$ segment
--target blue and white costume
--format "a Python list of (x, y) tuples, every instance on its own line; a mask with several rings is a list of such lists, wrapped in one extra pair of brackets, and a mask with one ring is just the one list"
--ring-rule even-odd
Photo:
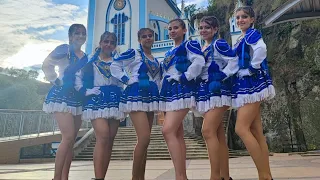
[(202, 54), (200, 44), (196, 41), (187, 41), (176, 47), (174, 47), (166, 53), (165, 58), (162, 64), (162, 75), (163, 73), (162, 85), (160, 93), (160, 97), (159, 108), (162, 111), (175, 111), (183, 109), (192, 109), (196, 108), (196, 91), (197, 86), (195, 81), (201, 73), (204, 66), (205, 62), (204, 58)]
[(125, 118), (125, 114), (119, 110), (120, 97), (121, 97), (123, 89), (123, 84), (119, 80), (112, 76), (110, 71), (110, 67), (113, 62), (113, 60), (106, 62), (100, 59), (99, 55), (100, 49), (93, 56), (87, 64), (81, 71), (81, 75), (76, 77), (76, 88), (79, 92), (85, 96), (87, 90), (95, 87), (99, 87), (100, 92), (98, 95), (94, 94), (84, 97), (82, 120), (93, 120), (99, 118), (112, 119), (121, 120)]
[(125, 112), (140, 111), (147, 112), (158, 111), (159, 107), (159, 93), (158, 86), (160, 83), (160, 68), (159, 63), (156, 58), (150, 59), (140, 50), (129, 49), (129, 50), (123, 53), (112, 63), (111, 67), (111, 74), (118, 79), (128, 86), (125, 89), (121, 98), (120, 105), (120, 110)]
[[(200, 76), (200, 82), (198, 82), (197, 109), (200, 113), (204, 113), (208, 111), (217, 107), (230, 106), (232, 105), (231, 96), (231, 92), (232, 82), (231, 78), (226, 78), (228, 75), (236, 73), (236, 70), (232, 72), (232, 69), (225, 68), (229, 61), (233, 61), (237, 60), (237, 56), (225, 40), (213, 40), (213, 42), (203, 51), (206, 62), (205, 66), (201, 75)], [(216, 86), (218, 87), (211, 87)]]
[[(46, 79), (55, 85), (51, 88), (47, 96), (43, 105), (43, 109), (46, 113), (63, 112), (71, 113), (73, 115), (82, 115), (82, 104), (83, 96), (74, 89), (75, 83), (76, 75), (83, 66), (87, 63), (88, 59), (86, 55), (85, 55), (80, 59), (76, 56), (71, 47), (67, 43), (59, 46), (54, 50), (50, 53), (43, 63), (42, 69), (45, 75)], [(59, 78), (55, 70), (55, 66), (59, 66)]]
[(267, 50), (266, 45), (263, 40), (261, 34), (258, 30), (254, 29), (248, 29), (245, 35), (239, 39), (235, 46), (235, 50), (238, 57), (238, 61), (234, 61), (227, 65), (232, 69), (237, 70), (239, 69), (237, 77), (234, 78), (234, 84), (232, 90), (232, 107), (240, 107), (248, 103), (253, 103), (273, 98), (275, 95), (275, 90), (268, 70), (267, 61)]

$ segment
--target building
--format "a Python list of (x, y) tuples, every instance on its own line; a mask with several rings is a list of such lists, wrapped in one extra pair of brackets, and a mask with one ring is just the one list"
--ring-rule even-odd
[[(96, 47), (98, 47), (100, 36), (103, 32), (107, 31), (116, 33), (118, 40), (118, 52), (123, 52), (130, 48), (139, 48), (137, 33), (139, 29), (147, 27), (153, 29), (155, 33), (155, 42), (152, 48), (154, 56), (161, 60), (164, 56), (165, 52), (169, 50), (173, 45), (173, 41), (169, 37), (167, 27), (170, 20), (180, 17), (184, 20), (187, 26), (188, 30), (186, 37), (188, 38), (194, 34), (195, 32), (194, 28), (190, 24), (188, 13), (182, 12), (177, 6), (176, 0), (89, 0), (88, 21), (88, 39), (86, 47), (86, 52), (89, 54), (93, 52)], [(182, 1), (181, 9), (184, 9), (184, 1)]]

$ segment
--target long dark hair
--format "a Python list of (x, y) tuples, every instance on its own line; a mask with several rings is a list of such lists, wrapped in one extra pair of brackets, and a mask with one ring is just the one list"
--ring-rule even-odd
[(111, 37), (117, 44), (117, 37), (115, 33), (107, 31), (105, 31), (100, 37), (100, 41), (98, 42), (101, 42), (105, 39), (109, 37)]
[(213, 28), (217, 28), (218, 29), (216, 33), (213, 37), (213, 39), (214, 39), (218, 38), (219, 30), (220, 27), (218, 19), (214, 16), (205, 16), (199, 21), (202, 22), (203, 22), (209, 25)]
[[(100, 43), (105, 39), (109, 37), (111, 37), (115, 42), (115, 46), (117, 46), (117, 37), (115, 33), (107, 31), (106, 31), (100, 36), (100, 40), (99, 43)], [(101, 49), (102, 48), (99, 47), (95, 48), (95, 53), (92, 58), (92, 59), (96, 59), (99, 55), (101, 51)], [(111, 55), (112, 56), (113, 56), (112, 52)]]
[(154, 31), (152, 29), (148, 28), (143, 28), (139, 29), (139, 30), (137, 34), (139, 40), (140, 39), (143, 33), (146, 32), (151, 32), (154, 36)]
[[(236, 13), (240, 11), (242, 11), (246, 14), (251, 18), (255, 18), (255, 13), (252, 7), (250, 6), (245, 6), (237, 8)], [(253, 27), (253, 23), (252, 23), (250, 27)]]
[(69, 40), (69, 44), (71, 44), (71, 43), (70, 39), (73, 33), (78, 29), (83, 28), (86, 32), (86, 29), (84, 25), (82, 24), (73, 24), (69, 27), (68, 34)]
[[(169, 24), (173, 22), (178, 22), (179, 24), (182, 28), (182, 29), (186, 29), (186, 25), (184, 21), (182, 19), (176, 18), (178, 19), (174, 19), (170, 21), (169, 20)], [(184, 33), (183, 40), (185, 40), (185, 36), (186, 36)]]

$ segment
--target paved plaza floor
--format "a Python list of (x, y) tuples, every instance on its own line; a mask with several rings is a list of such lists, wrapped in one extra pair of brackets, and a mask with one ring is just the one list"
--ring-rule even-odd
[[(274, 156), (270, 157), (270, 161), (274, 180), (320, 180), (320, 157), (302, 157), (299, 155), (288, 156), (288, 154), (274, 154)], [(3, 165), (0, 165), (0, 180), (49, 180), (53, 177), (54, 165), (53, 163), (40, 163), (34, 164)], [(241, 157), (239, 158), (234, 158), (230, 159), (230, 175), (236, 180), (257, 180), (257, 174), (253, 162), (250, 157)], [(149, 160), (147, 163), (146, 176), (146, 180), (174, 180), (174, 171), (172, 162), (169, 160), (160, 161), (154, 160)], [(210, 168), (208, 160), (187, 160), (187, 175), (190, 180), (208, 180), (210, 175)], [(107, 175), (106, 180), (131, 180), (131, 173), (132, 161), (111, 161)], [(73, 161), (70, 174), (70, 180), (89, 180), (93, 177), (93, 163), (90, 161)]]

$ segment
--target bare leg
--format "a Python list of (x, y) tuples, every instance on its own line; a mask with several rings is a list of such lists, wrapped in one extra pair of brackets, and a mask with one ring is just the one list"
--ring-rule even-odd
[[(66, 158), (65, 161), (63, 168), (62, 175), (62, 180), (68, 180), (70, 168), (73, 156), (73, 147), (68, 153)], [(78, 132), (80, 128), (82, 123), (81, 117), (79, 114), (78, 116), (74, 116), (74, 124), (75, 130), (74, 139), (76, 140)]]
[(251, 127), (254, 120), (257, 115), (259, 110), (260, 102), (255, 103), (247, 104), (240, 108), (239, 109), (237, 113), (237, 120), (235, 130), (244, 143), (256, 166), (258, 171), (259, 177), (259, 178), (264, 176), (263, 160), (264, 160), (262, 151), (260, 146), (257, 140), (253, 135), (251, 131)]
[(111, 158), (112, 152), (112, 150), (113, 146), (115, 137), (117, 133), (119, 125), (119, 120), (108, 119), (109, 127), (109, 137), (108, 150), (104, 153), (106, 153), (106, 173), (108, 168)]
[(186, 144), (184, 138), (184, 134), (183, 123), (183, 121), (179, 127), (177, 134), (177, 137), (179, 141), (179, 143), (181, 147), (181, 151), (182, 159), (184, 159), (183, 163), (184, 171), (186, 171)]
[(163, 135), (166, 142), (175, 168), (175, 172), (176, 180), (185, 180), (187, 179), (185, 167), (185, 161), (184, 157), (187, 155), (182, 155), (182, 150), (180, 141), (178, 137), (178, 131), (184, 119), (189, 110), (190, 109), (184, 109), (182, 110), (166, 112), (164, 124), (162, 130)]
[(135, 147), (134, 154), (133, 162), (132, 177), (133, 180), (140, 180), (144, 178), (144, 177), (145, 176), (140, 173), (145, 171), (146, 170), (141, 170), (142, 167), (141, 167), (144, 163), (144, 157), (147, 151), (148, 146), (150, 141), (150, 135), (151, 133), (149, 124), (147, 114), (146, 112), (131, 112), (130, 115), (132, 121), (136, 131), (137, 137), (137, 143)]
[(251, 129), (251, 131), (254, 136), (257, 140), (261, 148), (263, 159), (262, 164), (263, 162), (263, 173), (262, 177), (259, 178), (261, 179), (271, 179), (272, 176), (271, 173), (269, 161), (269, 153), (268, 146), (266, 142), (265, 135), (264, 137), (263, 132), (262, 123), (260, 110), (259, 108), (259, 112), (252, 124)]
[(55, 165), (54, 180), (61, 180), (62, 178), (62, 172), (64, 167), (65, 161), (68, 155), (69, 151), (71, 151), (73, 147), (75, 139), (76, 130), (73, 115), (69, 113), (54, 113), (54, 117), (56, 120), (62, 135), (62, 140), (58, 148), (56, 155), (55, 161)]
[(92, 125), (95, 131), (96, 143), (94, 150), (94, 160), (93, 158), (94, 164), (95, 178), (99, 179), (103, 179), (105, 176), (107, 169), (107, 164), (106, 159), (107, 161), (107, 155), (106, 151), (108, 151), (110, 129), (109, 124), (107, 120), (103, 118), (99, 118), (92, 121)]
[(226, 141), (225, 133), (224, 129), (224, 125), (225, 124), (221, 123), (218, 129), (218, 135), (219, 145), (220, 163), (220, 176), (224, 178), (225, 180), (229, 180), (230, 177), (229, 172), (229, 150)]
[[(150, 134), (151, 132), (152, 127), (153, 123), (154, 117), (154, 112), (147, 112), (147, 114), (150, 130)], [(141, 170), (141, 177), (142, 175), (144, 180), (145, 178), (144, 179), (146, 166), (147, 156), (147, 150), (144, 157), (144, 159)], [(150, 135), (151, 137), (151, 134)]]
[(216, 108), (211, 110), (206, 113), (205, 112), (203, 124), (202, 131), (203, 136), (206, 142), (207, 147), (210, 161), (211, 169), (211, 175), (210, 180), (220, 180), (220, 158), (221, 158), (219, 153), (221, 148), (220, 147), (220, 143), (218, 137), (218, 129), (222, 122), (223, 115), (227, 108), (228, 107), (224, 107), (220, 108)]

